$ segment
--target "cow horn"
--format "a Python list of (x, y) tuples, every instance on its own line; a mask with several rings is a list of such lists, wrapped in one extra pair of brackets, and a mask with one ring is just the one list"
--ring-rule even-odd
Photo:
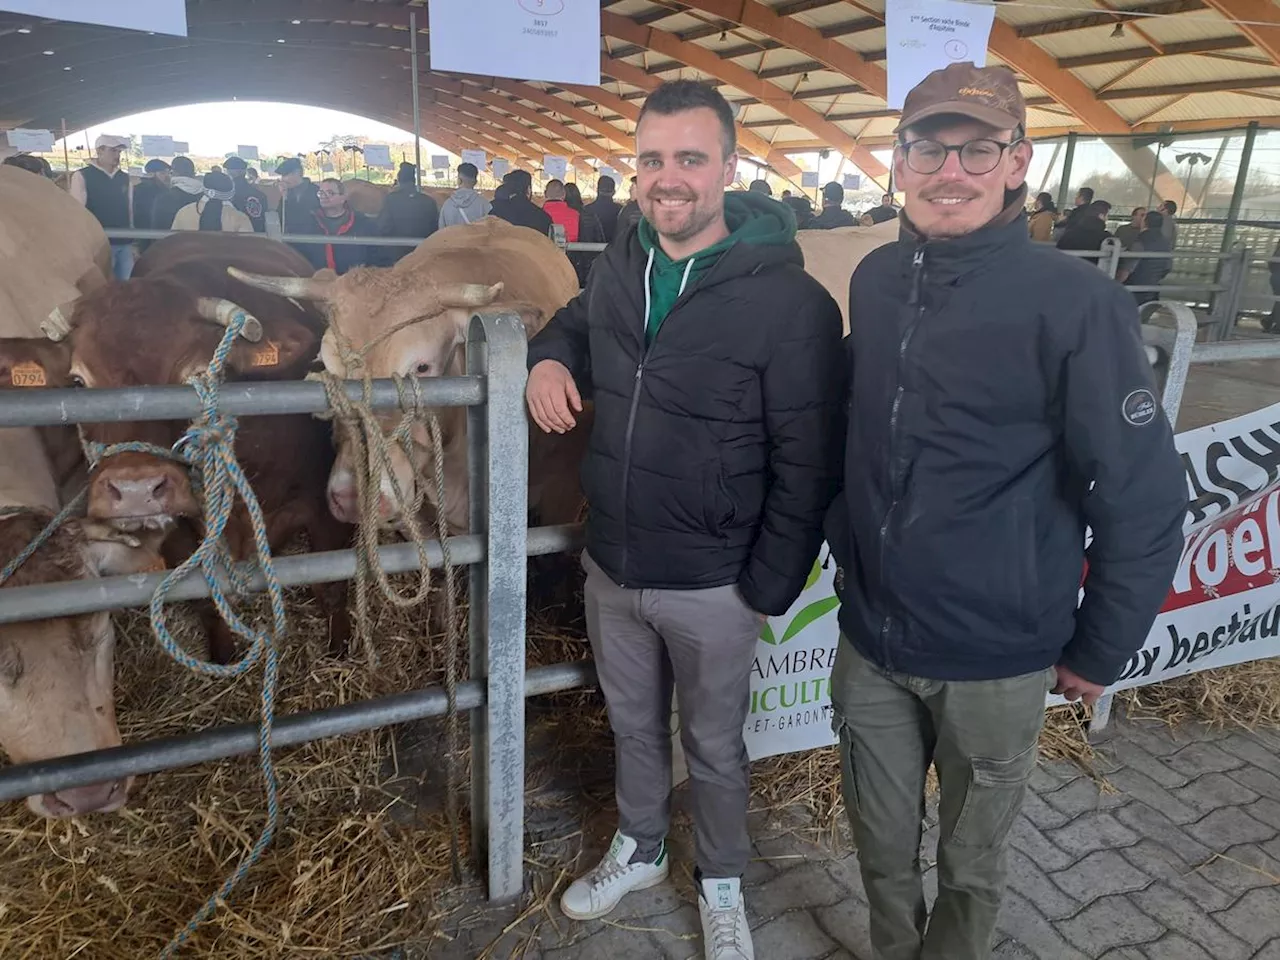
[(223, 327), (228, 327), (238, 315), (244, 314), (244, 322), (239, 335), (250, 342), (259, 342), (264, 334), (260, 322), (242, 307), (231, 300), (213, 297), (199, 297), (197, 301), (197, 312), (200, 317)]
[(271, 276), (252, 273), (228, 266), (227, 272), (236, 279), (252, 287), (287, 298), (316, 301), (329, 300), (332, 281), (308, 277), (289, 277)]
[(40, 326), (41, 330), (49, 340), (59, 342), (71, 334), (71, 318), (76, 300), (71, 300), (54, 308)]
[(503, 291), (504, 285), (501, 281), (492, 285), (478, 284), (453, 284), (444, 288), (440, 295), (440, 301), (443, 307), (468, 307), (475, 308), (487, 306), (493, 302)]

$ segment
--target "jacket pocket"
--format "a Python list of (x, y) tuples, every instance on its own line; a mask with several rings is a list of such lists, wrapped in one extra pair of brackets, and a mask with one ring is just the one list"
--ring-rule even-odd
[(708, 530), (719, 537), (733, 525), (737, 515), (736, 505), (729, 492), (722, 476), (719, 464), (703, 468), (702, 497), (704, 521)]

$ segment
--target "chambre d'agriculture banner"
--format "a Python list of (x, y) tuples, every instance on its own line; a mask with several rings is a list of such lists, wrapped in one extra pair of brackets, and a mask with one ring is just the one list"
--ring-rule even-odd
[[(1177, 443), (1186, 471), (1191, 502), (1184, 525), (1185, 545), (1171, 589), (1142, 649), (1128, 662), (1111, 691), (1155, 683), (1198, 671), (1280, 655), (1280, 408), (1279, 404), (1240, 417), (1178, 435)], [(752, 759), (832, 745), (829, 675), (838, 640), (833, 562), (825, 570), (818, 563), (797, 603), (783, 616), (769, 620), (759, 642), (751, 679), (751, 702), (745, 728), (747, 748)]]

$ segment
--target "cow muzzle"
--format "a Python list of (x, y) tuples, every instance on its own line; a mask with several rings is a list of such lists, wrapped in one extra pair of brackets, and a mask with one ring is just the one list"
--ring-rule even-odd
[(125, 453), (109, 458), (99, 466), (90, 484), (88, 511), (90, 518), (108, 520), (118, 529), (129, 531), (166, 529), (178, 516), (197, 516), (199, 512), (186, 469), (180, 464), (146, 454)]
[(123, 808), (127, 802), (131, 781), (116, 780), (109, 782), (71, 788), (28, 798), (27, 802), (30, 809), (38, 815), (54, 819), (62, 819), (97, 812), (114, 812)]
[[(359, 499), (354, 475), (345, 467), (337, 467), (332, 471), (327, 490), (329, 508), (333, 517), (343, 523), (357, 524), (362, 521)], [(384, 492), (379, 498), (379, 520), (381, 524), (389, 524), (394, 518), (392, 504)]]

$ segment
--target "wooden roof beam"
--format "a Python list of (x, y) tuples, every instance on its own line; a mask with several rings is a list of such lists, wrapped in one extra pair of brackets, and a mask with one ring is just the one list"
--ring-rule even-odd
[[(1280, 11), (1271, 0), (1207, 0), (1208, 5), (1224, 17), (1235, 22), (1233, 26), (1265, 53), (1272, 63), (1280, 66)], [(1265, 27), (1258, 24), (1270, 24)]]
[[(571, 163), (580, 168), (593, 169), (590, 165), (562, 145), (539, 133), (533, 128), (520, 123), (514, 116), (507, 116), (482, 104), (478, 104), (438, 89), (430, 88), (426, 92), (432, 102), (463, 113), (470, 113), (523, 138), (546, 154), (561, 156), (568, 155)], [(535, 153), (526, 145), (525, 152), (536, 157)]]
[(1273, 77), (1254, 77), (1205, 81), (1181, 84), (1170, 84), (1146, 87), (1134, 87), (1106, 90), (1095, 95), (1101, 100), (1136, 99), (1140, 98), (1182, 95), (1211, 92), (1224, 92), (1271, 88), (1280, 89), (1280, 75)]
[(1143, 19), (1142, 14), (1173, 15), (1206, 9), (1205, 4), (1199, 0), (1162, 0), (1154, 3), (1128, 8), (1122, 11), (1094, 13), (1020, 26), (1015, 31), (1022, 39), (1092, 28)]
[(498, 91), (508, 93), (549, 109), (586, 128), (595, 131), (624, 152), (630, 150), (633, 145), (632, 139), (627, 132), (601, 117), (596, 116), (564, 99), (524, 83), (495, 78), (490, 85)]
[[(1151, 53), (1148, 47), (1135, 47), (1093, 54), (1058, 58), (1057, 63), (1059, 67), (1066, 69), (1125, 62), (1149, 58)], [(1238, 49), (1253, 46), (1252, 42), (1245, 36), (1232, 36), (1168, 44), (1164, 44), (1164, 55), (1169, 56), (1195, 54)]]

